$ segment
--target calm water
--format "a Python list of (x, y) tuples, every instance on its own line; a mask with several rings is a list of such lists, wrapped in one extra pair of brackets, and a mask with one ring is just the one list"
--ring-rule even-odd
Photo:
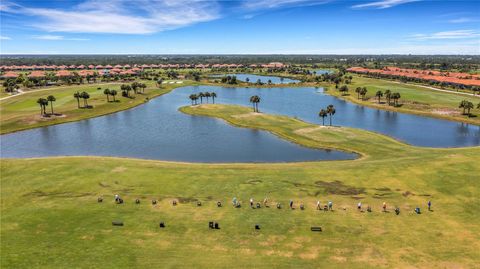
[[(296, 83), (301, 81), (293, 79), (279, 77), (275, 76), (265, 76), (261, 75), (245, 74), (226, 74), (229, 75), (235, 75), (239, 81), (247, 81), (247, 77), (248, 78), (250, 83), (256, 83), (259, 78), (261, 82), (262, 82), (266, 84), (270, 79), (273, 85), (274, 84), (283, 84)], [(212, 77), (222, 77), (226, 75), (224, 75), (215, 75)]]
[(259, 95), (261, 99), (260, 108), (261, 112), (282, 114), (319, 124), (318, 111), (330, 104), (335, 105), (337, 113), (333, 119), (333, 124), (365, 129), (383, 133), (414, 145), (436, 147), (480, 146), (480, 127), (461, 123), (374, 109), (360, 106), (341, 100), (323, 93), (322, 89), (308, 88), (229, 88), (205, 86), (188, 87), (178, 89), (166, 95), (156, 98), (145, 104), (133, 109), (93, 119), (25, 131), (1, 136), (1, 157), (25, 157), (67, 155), (91, 155), (114, 156), (196, 162), (276, 162), (345, 159), (352, 159), (356, 155), (335, 151), (315, 150), (301, 147), (278, 138), (268, 132), (232, 127), (220, 120), (206, 117), (197, 117), (186, 115), (177, 111), (178, 107), (190, 104), (189, 94), (203, 91), (215, 91), (218, 96), (216, 103), (238, 104), (250, 106), (248, 100), (251, 95)]
[[(181, 106), (189, 104), (188, 96), (193, 92), (208, 89), (204, 88), (185, 87), (154, 99), (144, 105), (125, 111), (92, 119), (35, 129), (1, 136), (1, 157), (30, 157), (76, 155), (116, 156), (190, 162), (287, 162), (298, 161), (354, 159), (358, 155), (338, 151), (309, 149), (283, 140), (267, 132), (231, 126), (218, 119), (186, 115), (176, 110)], [(219, 95), (227, 95), (232, 89), (215, 89)]]
[(315, 72), (317, 76), (318, 75), (332, 73), (334, 72), (330, 70), (318, 69), (314, 69), (316, 70), (311, 70), (312, 73)]

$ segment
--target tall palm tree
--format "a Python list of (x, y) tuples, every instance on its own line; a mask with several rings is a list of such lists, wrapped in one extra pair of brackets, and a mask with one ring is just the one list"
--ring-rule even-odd
[(362, 89), (361, 87), (357, 87), (355, 90), (355, 91), (357, 94), (357, 99), (360, 99), (360, 93)]
[(466, 110), (467, 108), (467, 115), (469, 115), (470, 117), (471, 113), (470, 115), (470, 110), (474, 108), (474, 104), (472, 102), (468, 101), (466, 101), (465, 108)]
[(109, 100), (109, 96), (111, 93), (111, 91), (107, 88), (106, 88), (103, 93), (107, 96), (107, 102), (111, 102)]
[(147, 87), (145, 83), (140, 83), (140, 87), (142, 90), (142, 94), (143, 94), (146, 87)]
[(392, 94), (392, 98), (394, 99), (394, 106), (398, 106), (398, 101), (401, 97), (400, 93), (397, 92)]
[(329, 105), (327, 108), (326, 113), (327, 111), (327, 113), (330, 117), (330, 126), (332, 126), (332, 117), (336, 112), (336, 111), (333, 105)]
[(196, 94), (191, 94), (189, 97), (190, 101), (191, 99), (192, 105), (193, 106), (194, 105), (194, 101), (196, 101), (198, 97), (197, 96)]
[(378, 99), (378, 103), (380, 103), (381, 97), (383, 96), (383, 92), (381, 91), (377, 91), (375, 95)]
[(259, 112), (258, 108), (258, 104), (261, 100), (259, 96), (255, 95), (250, 97), (250, 101), (253, 105), (254, 112)]
[(203, 97), (205, 97), (204, 93), (202, 92), (201, 92), (197, 95), (200, 99), (202, 105), (203, 103)]
[(86, 92), (85, 91), (81, 93), (81, 98), (85, 99), (84, 100), (84, 106), (87, 107), (88, 107), (88, 101), (87, 101), (90, 97), (90, 95)]
[(207, 101), (207, 104), (209, 99), (207, 98), (211, 97), (211, 93), (209, 92), (205, 92), (204, 95), (206, 97)]
[(388, 105), (390, 105), (390, 101), (392, 96), (392, 92), (390, 90), (386, 90), (385, 92), (385, 96), (387, 100)]
[(75, 99), (76, 97), (77, 103), (77, 107), (80, 108), (80, 104), (79, 99), (81, 98), (80, 94), (81, 95), (77, 90), (77, 92), (73, 95)]
[(211, 92), (211, 95), (213, 104), (215, 104), (215, 99), (217, 96), (218, 95), (214, 92)]
[(465, 115), (466, 106), (466, 102), (468, 101), (464, 100), (460, 102), (459, 107), (460, 108), (464, 109), (463, 110), (462, 116), (463, 115)]
[(325, 125), (324, 121), (326, 116), (327, 117), (328, 115), (325, 109), (321, 109), (319, 113), (319, 117), (323, 118), (322, 119), (322, 124), (323, 126)]
[(56, 99), (53, 95), (49, 95), (47, 98), (47, 101), (50, 102), (51, 109), (51, 113), (52, 115), (54, 114), (53, 107), (53, 103), (54, 101), (55, 103)]
[(366, 87), (363, 87), (360, 92), (361, 97), (362, 95), (362, 100), (366, 99), (365, 98), (365, 94), (366, 95), (368, 91)]
[(117, 95), (117, 91), (115, 90), (111, 90), (110, 92), (110, 96), (111, 94), (113, 98), (113, 102), (115, 102), (115, 96)]
[(38, 103), (41, 109), (41, 111), (40, 115), (44, 115), (46, 114), (45, 109), (46, 105), (48, 105), (48, 100), (44, 98), (39, 98), (37, 101), (37, 105)]

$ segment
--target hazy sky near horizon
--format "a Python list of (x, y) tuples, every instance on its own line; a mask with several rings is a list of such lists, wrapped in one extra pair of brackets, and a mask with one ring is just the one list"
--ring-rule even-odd
[(5, 54), (476, 54), (480, 54), (480, 1), (400, 0), (358, 0), (354, 1), (334, 0), (245, 0), (241, 1), (163, 0), (0, 0), (0, 53)]

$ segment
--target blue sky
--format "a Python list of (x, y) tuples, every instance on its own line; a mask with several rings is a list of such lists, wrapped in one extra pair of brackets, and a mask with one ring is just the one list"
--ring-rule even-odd
[(1, 18), (0, 53), (7, 54), (247, 54), (480, 54), (480, 1), (375, 0), (353, 1), (331, 0), (250, 0), (239, 1), (162, 0), (1, 0), (0, 5)]

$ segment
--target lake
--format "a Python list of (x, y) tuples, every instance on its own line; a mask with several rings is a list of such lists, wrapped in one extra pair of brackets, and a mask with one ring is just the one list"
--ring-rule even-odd
[(261, 96), (260, 111), (267, 113), (283, 114), (317, 124), (322, 123), (317, 112), (331, 103), (335, 106), (337, 112), (333, 118), (333, 124), (370, 130), (391, 136), (407, 143), (419, 146), (438, 147), (459, 147), (480, 145), (480, 126), (370, 108), (356, 105), (326, 94), (319, 88), (237, 88), (206, 86), (187, 86), (175, 90), (168, 94), (156, 98), (141, 106), (125, 111), (92, 119), (24, 131), (1, 136), (1, 157), (32, 157), (70, 155), (87, 155), (116, 156), (190, 162), (281, 162), (355, 159), (355, 154), (338, 151), (317, 150), (303, 147), (283, 140), (267, 132), (231, 126), (218, 119), (186, 115), (178, 111), (179, 107), (190, 104), (189, 94), (214, 90), (217, 94), (216, 103), (235, 104), (250, 106), (249, 97), (253, 95)]
[(220, 75), (214, 75), (211, 77), (220, 77), (220, 78), (228, 75), (232, 76), (236, 76), (238, 80), (246, 82), (248, 77), (249, 83), (255, 83), (259, 80), (263, 83), (267, 84), (269, 80), (274, 84), (287, 84), (301, 82), (298, 80), (293, 79), (274, 76), (256, 75), (252, 74), (224, 74)]

